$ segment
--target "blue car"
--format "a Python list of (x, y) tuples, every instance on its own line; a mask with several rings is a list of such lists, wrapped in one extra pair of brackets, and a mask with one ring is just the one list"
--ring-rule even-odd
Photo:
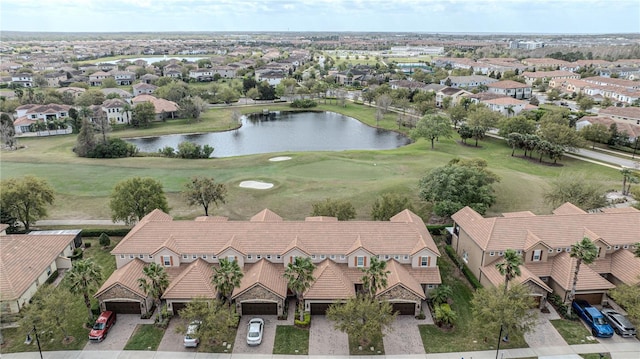
[(601, 312), (584, 300), (573, 300), (572, 307), (575, 311), (589, 326), (593, 335), (597, 337), (601, 337), (605, 338), (612, 337), (614, 333), (613, 329), (605, 319)]

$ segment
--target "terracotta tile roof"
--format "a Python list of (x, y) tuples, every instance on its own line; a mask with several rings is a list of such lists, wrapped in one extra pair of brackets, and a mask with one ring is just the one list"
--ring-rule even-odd
[(532, 262), (526, 263), (526, 267), (530, 272), (539, 277), (551, 277), (551, 272), (553, 268), (553, 261), (549, 260), (545, 262)]
[(488, 84), (487, 87), (490, 88), (510, 89), (513, 88), (529, 88), (532, 86), (511, 80), (503, 80), (505, 81), (500, 81)]
[[(346, 299), (355, 296), (355, 288), (354, 283), (345, 273), (340, 266), (331, 260), (327, 259), (317, 265), (313, 273), (315, 280), (310, 287), (304, 294), (304, 299), (311, 299), (315, 300), (322, 299), (330, 300), (334, 299)], [(361, 277), (364, 274), (360, 271), (358, 271)]]
[(292, 221), (269, 222), (241, 221), (171, 221), (168, 216), (157, 215), (167, 220), (151, 220), (145, 216), (132, 230), (112, 251), (112, 255), (125, 254), (147, 254), (165, 245), (180, 254), (206, 253), (217, 254), (227, 248), (232, 247), (243, 254), (249, 250), (253, 253), (272, 254), (283, 254), (296, 247), (308, 254), (345, 254), (351, 249), (358, 238), (363, 248), (372, 253), (379, 254), (410, 254), (417, 248), (427, 248), (439, 256), (437, 248), (420, 217), (413, 214), (403, 213), (387, 221), (349, 221), (327, 222)]
[(186, 267), (170, 284), (163, 295), (163, 299), (184, 299), (198, 297), (213, 299), (217, 297), (217, 290), (211, 282), (214, 273), (212, 265), (201, 259), (197, 260), (187, 265)]
[(421, 285), (405, 268), (405, 267), (392, 258), (387, 263), (386, 269), (390, 272), (387, 279), (387, 287), (378, 291), (377, 295), (380, 295), (392, 289), (397, 286), (401, 286), (410, 291), (422, 299), (427, 299)]
[(228, 217), (220, 216), (201, 216), (195, 218), (195, 221), (203, 221), (220, 222), (224, 222), (228, 221)]
[[(484, 218), (470, 208), (466, 207), (456, 213), (452, 217), (457, 224), (485, 251), (490, 250), (523, 249), (532, 241), (527, 239), (530, 232), (551, 248), (569, 247), (583, 238), (586, 233), (593, 233), (594, 237), (602, 238), (605, 242), (614, 245), (632, 244), (640, 241), (640, 212), (604, 213), (581, 213), (569, 214), (571, 206), (564, 206), (555, 211), (559, 214), (522, 217), (502, 217)], [(585, 231), (585, 225), (589, 232)]]
[(408, 265), (405, 265), (405, 268), (409, 274), (411, 274), (419, 283), (424, 284), (433, 284), (438, 285), (442, 283), (441, 277), (440, 275), (439, 268), (435, 267), (421, 268), (414, 268)]
[(502, 216), (505, 217), (509, 218), (510, 217), (528, 217), (535, 216), (535, 214), (530, 211), (521, 211), (519, 212), (514, 212), (502, 213)]
[(110, 289), (117, 285), (127, 288), (138, 295), (142, 298), (147, 298), (146, 294), (139, 288), (138, 279), (142, 277), (145, 264), (142, 260), (136, 258), (124, 266), (115, 270), (112, 274), (103, 284), (94, 296), (96, 298)]
[(268, 209), (265, 209), (260, 212), (252, 217), (251, 217), (250, 221), (253, 222), (279, 222), (283, 221), (283, 218), (272, 211)]
[[(553, 290), (536, 275), (529, 270), (524, 266), (520, 266), (521, 275), (514, 278), (509, 282), (512, 282), (521, 284), (525, 284), (528, 282), (532, 282), (534, 283), (548, 292), (552, 294)], [(494, 286), (498, 286), (504, 284), (504, 277), (499, 271), (496, 267), (497, 264), (504, 261), (503, 259), (496, 261), (489, 265), (480, 268), (481, 271)]]
[[(561, 286), (565, 290), (571, 290), (573, 282), (574, 273), (577, 261), (575, 258), (571, 258), (569, 253), (563, 252), (554, 256), (553, 265), (551, 272), (551, 276), (557, 284)], [(614, 285), (605, 279), (587, 265), (581, 265), (578, 275), (577, 290), (603, 290), (616, 288)]]
[(630, 250), (622, 249), (615, 252), (611, 255), (611, 269), (610, 273), (623, 282), (630, 285), (637, 285), (640, 281), (640, 258), (634, 256), (634, 255)]
[(587, 212), (569, 202), (567, 202), (558, 207), (551, 212), (555, 215), (569, 215), (582, 214), (586, 214)]
[(600, 210), (604, 213), (634, 213), (639, 211), (638, 209), (631, 207), (615, 207), (611, 208), (605, 208)]
[(563, 77), (580, 76), (577, 74), (569, 71), (559, 70), (555, 70), (553, 71), (542, 71), (530, 72), (526, 71), (522, 73), (523, 78), (524, 77), (537, 78), (546, 78)]
[(159, 98), (146, 94), (142, 94), (133, 98), (132, 101), (133, 105), (140, 103), (148, 102), (153, 104), (155, 109), (155, 113), (158, 114), (164, 112), (175, 112), (179, 109), (176, 103), (165, 99)]
[(305, 221), (312, 222), (336, 222), (339, 220), (335, 217), (321, 216), (313, 216), (311, 217), (307, 217), (306, 216)]
[(280, 264), (271, 263), (265, 259), (263, 259), (253, 264), (245, 264), (245, 271), (239, 287), (234, 290), (232, 298), (236, 298), (254, 286), (259, 285), (267, 289), (282, 298), (286, 298), (287, 294), (287, 280), (283, 277), (284, 271), (284, 267)]
[(0, 235), (0, 301), (17, 300), (55, 260), (73, 241), (76, 235), (37, 235), (28, 234), (24, 235)]
[(515, 106), (517, 105), (521, 105), (525, 106), (528, 102), (516, 99), (512, 97), (504, 96), (506, 97), (502, 97), (491, 99), (481, 101), (484, 103), (499, 105), (511, 105)]
[(633, 119), (640, 119), (640, 107), (625, 107), (621, 108), (614, 106), (599, 110), (599, 115), (619, 116), (626, 117)]

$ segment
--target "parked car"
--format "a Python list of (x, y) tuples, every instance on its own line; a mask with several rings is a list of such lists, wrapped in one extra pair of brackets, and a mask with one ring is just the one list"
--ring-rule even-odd
[(613, 328), (616, 334), (625, 337), (631, 337), (636, 336), (636, 329), (630, 321), (626, 317), (614, 310), (605, 308), (601, 311), (603, 315), (607, 321)]
[(184, 347), (197, 347), (199, 343), (199, 339), (197, 335), (201, 322), (199, 321), (193, 321), (188, 325), (187, 330), (185, 336), (183, 340)]
[(612, 327), (607, 322), (601, 312), (584, 300), (573, 300), (572, 307), (577, 314), (588, 324), (591, 329), (592, 334), (597, 337), (612, 337), (614, 332)]
[(257, 318), (252, 318), (249, 322), (248, 326), (247, 343), (249, 345), (257, 345), (261, 344), (263, 333), (264, 323), (263, 319)]
[(96, 320), (94, 325), (89, 333), (89, 341), (100, 342), (106, 338), (109, 331), (113, 326), (116, 322), (116, 313), (111, 311), (106, 311), (101, 313), (99, 317)]

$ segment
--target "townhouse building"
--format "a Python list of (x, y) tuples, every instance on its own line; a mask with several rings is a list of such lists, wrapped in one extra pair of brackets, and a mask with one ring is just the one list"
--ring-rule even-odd
[(440, 81), (440, 85), (446, 85), (452, 87), (467, 89), (471, 89), (475, 88), (479, 86), (487, 86), (493, 83), (498, 82), (498, 80), (487, 76), (475, 75), (468, 76), (450, 76)]
[(516, 250), (523, 258), (522, 273), (516, 280), (529, 286), (538, 302), (542, 305), (548, 293), (556, 293), (566, 300), (571, 290), (577, 260), (571, 256), (571, 246), (587, 237), (598, 249), (597, 259), (591, 264), (579, 266), (576, 299), (584, 299), (593, 304), (605, 303), (607, 291), (622, 283), (632, 285), (640, 284), (640, 260), (632, 253), (635, 243), (640, 243), (640, 211), (633, 208), (608, 208), (596, 213), (588, 213), (570, 203), (565, 203), (548, 215), (536, 215), (529, 211), (505, 213), (498, 217), (485, 218), (469, 207), (465, 207), (452, 216), (454, 224), (451, 230), (453, 248), (483, 285), (498, 285), (504, 283), (504, 276), (499, 275), (495, 266), (502, 258), (507, 249)]
[(522, 73), (522, 77), (525, 79), (525, 83), (531, 86), (535, 81), (539, 80), (544, 83), (548, 83), (552, 81), (571, 79), (580, 79), (580, 75), (569, 71), (559, 70), (553, 71), (540, 71), (532, 72), (526, 71)]
[(508, 80), (491, 83), (492, 84), (487, 85), (488, 92), (502, 95), (510, 97), (517, 99), (527, 99), (531, 98), (532, 90), (531, 85), (524, 84), (516, 81)]
[(137, 281), (145, 264), (154, 262), (163, 266), (169, 275), (170, 283), (163, 296), (169, 309), (175, 313), (196, 297), (217, 298), (218, 294), (211, 282), (214, 267), (224, 258), (238, 263), (244, 274), (240, 286), (234, 289), (232, 296), (238, 314), (273, 314), (282, 315), (286, 298), (292, 295), (283, 276), (286, 267), (297, 257), (309, 257), (316, 267), (311, 287), (304, 293), (305, 310), (314, 314), (323, 314), (331, 304), (345, 300), (363, 289), (362, 284), (363, 269), (369, 266), (373, 257), (386, 262), (389, 272), (388, 285), (377, 293), (378, 298), (389, 301), (398, 313), (410, 315), (418, 315), (429, 292), (441, 283), (437, 262), (440, 253), (421, 218), (408, 210), (402, 211), (387, 221), (340, 221), (332, 217), (309, 217), (302, 221), (287, 221), (266, 208), (248, 221), (232, 221), (225, 217), (199, 217), (192, 221), (175, 220), (169, 215), (157, 209), (144, 217), (112, 251), (116, 261), (116, 270), (95, 295), (102, 310), (112, 310), (122, 313), (146, 313), (150, 308), (150, 299), (138, 289)]

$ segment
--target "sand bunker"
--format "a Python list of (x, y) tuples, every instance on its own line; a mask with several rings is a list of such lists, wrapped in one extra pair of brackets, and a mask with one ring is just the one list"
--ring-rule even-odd
[(268, 183), (259, 181), (255, 181), (252, 180), (248, 181), (243, 181), (238, 185), (243, 188), (260, 189), (269, 189), (273, 187), (274, 186), (272, 183)]
[(274, 157), (269, 159), (269, 161), (276, 162), (282, 161), (291, 160), (291, 157), (285, 156), (280, 156), (278, 157)]

